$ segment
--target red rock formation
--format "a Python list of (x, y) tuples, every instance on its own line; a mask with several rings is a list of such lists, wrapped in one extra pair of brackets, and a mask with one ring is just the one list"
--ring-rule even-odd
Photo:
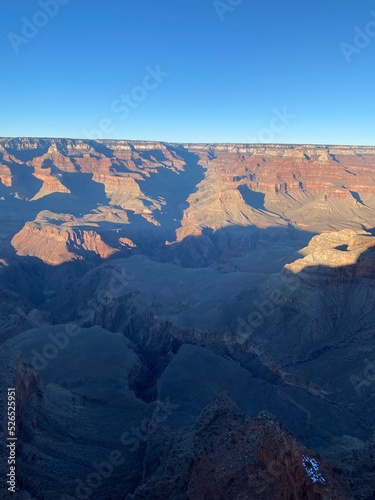
[(325, 233), (314, 237), (306, 248), (300, 252), (305, 255), (305, 257), (285, 266), (286, 270), (301, 275), (298, 277), (302, 280), (305, 274), (322, 276), (322, 274), (333, 279), (375, 278), (375, 238), (371, 234), (365, 233), (359, 234), (352, 230), (342, 230), (337, 232)]
[(12, 184), (12, 176), (9, 167), (0, 164), (0, 183), (7, 187), (10, 187)]
[[(193, 500), (213, 499), (224, 500), (235, 498), (242, 500), (272, 498), (299, 500), (303, 498), (314, 500), (324, 499), (343, 500), (352, 498), (349, 484), (344, 477), (337, 473), (328, 461), (319, 457), (299, 443), (280, 426), (271, 415), (264, 412), (255, 419), (248, 418), (237, 408), (226, 393), (222, 393), (215, 401), (206, 407), (198, 418), (192, 431), (187, 434), (180, 430), (180, 433), (166, 425), (151, 433), (149, 440), (149, 453), (145, 461), (147, 473), (143, 483), (129, 499), (134, 500), (150, 498), (157, 500), (168, 498), (185, 498)], [(159, 459), (157, 464), (154, 457), (159, 449)], [(165, 439), (165, 450), (161, 444), (161, 439)]]
[(51, 168), (46, 168), (40, 169), (36, 168), (33, 174), (35, 177), (43, 182), (43, 185), (40, 190), (32, 199), (32, 201), (43, 197), (49, 194), (58, 193), (66, 193), (70, 194), (70, 190), (65, 186), (62, 183), (56, 175), (51, 175)]
[(103, 259), (107, 258), (118, 251), (105, 243), (97, 232), (77, 229), (62, 229), (53, 226), (39, 227), (28, 222), (24, 227), (12, 240), (12, 244), (18, 255), (26, 255), (38, 257), (46, 263), (52, 265), (58, 265), (70, 261), (84, 258), (82, 256), (91, 252)]
[[(160, 245), (162, 237), (165, 242), (179, 242), (190, 236), (200, 236), (206, 227), (217, 230), (231, 226), (241, 227), (256, 226), (260, 228), (278, 227), (283, 228), (293, 226), (299, 229), (317, 232), (330, 231), (347, 227), (357, 230), (372, 227), (375, 213), (375, 148), (369, 147), (220, 144), (171, 144), (136, 141), (94, 141), (51, 139), (2, 139), (0, 145), (4, 165), (0, 170), (0, 183), (13, 187), (12, 196), (26, 199), (31, 190), (29, 178), (30, 174), (43, 182), (28, 199), (32, 201), (56, 192), (66, 195), (70, 205), (80, 200), (82, 184), (89, 194), (91, 186), (94, 199), (90, 201), (91, 211), (97, 206), (106, 206), (106, 213), (96, 214), (96, 222), (115, 222), (115, 210), (123, 211), (118, 222), (122, 223), (132, 214), (138, 216), (132, 230), (151, 247)], [(181, 173), (187, 181), (198, 172), (198, 181), (181, 194)], [(75, 217), (77, 227), (85, 225), (93, 211)], [(11, 169), (4, 163), (17, 166), (17, 175), (9, 177)], [(98, 183), (104, 187), (104, 196), (99, 194)], [(155, 228), (160, 228), (159, 237), (155, 240)], [(25, 168), (25, 177), (19, 174)]]

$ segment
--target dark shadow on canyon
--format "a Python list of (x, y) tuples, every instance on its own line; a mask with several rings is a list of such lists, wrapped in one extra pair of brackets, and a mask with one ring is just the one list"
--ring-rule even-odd
[(258, 210), (266, 210), (264, 203), (265, 203), (265, 194), (252, 191), (245, 185), (243, 185), (238, 187), (238, 189), (247, 205)]
[[(212, 336), (179, 328), (167, 320), (155, 319), (153, 312), (145, 307), (142, 298), (125, 290), (124, 295), (96, 310), (95, 315), (82, 326), (100, 325), (114, 332), (120, 331), (128, 338), (141, 363), (141, 367), (129, 385), (139, 399), (148, 404), (158, 400), (157, 385), (162, 376), (167, 396), (177, 410), (172, 413), (174, 430), (182, 427), (188, 421), (193, 423), (208, 401), (224, 390), (228, 390), (236, 403), (253, 418), (262, 410), (270, 411), (280, 422), (308, 445), (318, 448), (323, 446), (328, 437), (351, 435), (364, 440), (369, 438), (373, 429), (367, 420), (363, 420), (360, 409), (348, 408), (348, 402), (340, 392), (326, 396), (312, 393), (301, 377), (289, 381), (282, 376), (283, 368), (265, 364), (258, 355), (246, 348), (251, 344), (251, 337), (244, 343), (231, 343), (235, 330), (222, 335), (216, 330)], [(104, 260), (99, 275), (94, 273), (99, 263), (95, 260), (79, 261), (51, 267), (34, 258), (14, 257), (9, 268), (0, 270), (0, 297), (9, 299), (11, 293), (28, 296), (28, 307), (48, 308), (51, 303), (49, 294), (54, 294), (54, 304), (60, 302), (66, 313), (64, 321), (77, 322), (77, 307), (86, 295), (88, 301), (95, 300), (95, 292), (102, 272), (116, 260)], [(150, 250), (149, 258), (166, 262), (180, 260), (180, 264), (197, 269), (211, 266), (224, 258), (230, 252), (248, 252), (263, 249), (267, 260), (267, 248), (288, 242), (292, 251), (290, 258), (294, 260), (299, 249), (306, 245), (313, 235), (293, 228), (277, 228), (261, 229), (254, 227), (245, 228), (234, 226), (215, 231), (206, 229), (201, 236), (191, 236), (160, 251), (158, 244)], [(375, 249), (369, 249), (359, 257), (359, 266), (345, 266), (334, 269), (324, 266), (313, 266), (296, 275), (295, 279), (312, 287), (327, 287), (327, 279), (354, 286), (358, 279), (375, 279)], [(72, 441), (71, 446), (81, 446), (86, 438), (88, 443), (93, 440), (104, 447), (114, 445), (105, 442), (100, 431), (103, 421), (89, 420), (91, 434)], [(29, 465), (26, 451), (32, 437), (26, 431), (20, 434), (20, 442), (26, 445), (20, 454), (20, 470), (32, 470), (33, 462)], [(113, 410), (110, 401), (107, 406), (99, 404), (104, 419)], [(58, 433), (50, 436), (49, 445), (53, 451), (58, 442)], [(50, 309), (54, 322), (58, 323), (63, 319), (56, 310)], [(95, 400), (85, 398), (85, 404), (92, 410)], [(91, 418), (83, 405), (80, 409), (85, 420)], [(105, 485), (110, 489), (116, 486), (111, 477)], [(82, 277), (86, 280), (84, 288), (80, 289)], [(146, 452), (140, 447), (142, 462)], [(180, 351), (183, 345), (186, 353), (184, 358)], [(146, 223), (143, 230), (148, 231), (150, 226)], [(264, 317), (265, 323), (274, 319)], [(169, 371), (174, 360), (174, 371)], [(141, 482), (141, 473), (135, 480)], [(126, 315), (129, 319), (123, 327)], [(101, 356), (107, 356), (104, 349)], [(277, 272), (282, 271), (281, 263)], [(354, 346), (356, 339), (350, 340)]]
[(188, 207), (187, 199), (192, 194), (197, 191), (197, 186), (204, 178), (205, 168), (199, 164), (199, 155), (189, 152), (184, 146), (177, 146), (175, 147), (168, 145), (168, 149), (175, 158), (181, 158), (185, 163), (183, 170), (179, 170), (166, 164), (166, 160), (161, 151), (157, 151), (140, 152), (140, 156), (149, 162), (154, 158), (158, 163), (164, 165), (154, 174), (152, 173), (142, 181), (137, 181), (143, 193), (150, 198), (161, 201), (161, 211), (152, 213), (154, 217), (160, 224), (160, 231), (165, 234), (167, 241), (173, 241), (175, 237), (175, 232), (177, 228), (181, 226), (181, 222), (184, 210)]

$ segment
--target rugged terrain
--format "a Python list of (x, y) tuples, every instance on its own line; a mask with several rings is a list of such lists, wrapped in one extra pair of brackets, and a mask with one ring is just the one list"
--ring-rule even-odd
[[(254, 498), (369, 499), (375, 494), (375, 327), (375, 148), (340, 146), (174, 144), (147, 142), (0, 138), (0, 321), (1, 399), (7, 387), (16, 386), (18, 401), (18, 484), (20, 498), (175, 499), (250, 499)], [(6, 474), (3, 461), (0, 470), (2, 479)]]

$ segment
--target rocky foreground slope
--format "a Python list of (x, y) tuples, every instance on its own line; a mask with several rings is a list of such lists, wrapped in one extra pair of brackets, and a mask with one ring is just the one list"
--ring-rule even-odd
[[(0, 396), (4, 402), (6, 386), (17, 387), (18, 479), (19, 497), (39, 500), (83, 498), (110, 499), (250, 499), (255, 498), (370, 499), (375, 491), (374, 417), (375, 413), (375, 147), (251, 145), (189, 145), (144, 142), (53, 139), (0, 139)], [(4, 483), (0, 483), (0, 498), (7, 498)], [(0, 466), (1, 477), (5, 477), (5, 463)]]

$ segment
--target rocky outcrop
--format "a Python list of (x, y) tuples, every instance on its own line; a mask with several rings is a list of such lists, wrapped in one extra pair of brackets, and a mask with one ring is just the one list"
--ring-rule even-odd
[(39, 199), (50, 194), (57, 193), (63, 193), (70, 194), (70, 190), (65, 186), (62, 183), (57, 175), (52, 174), (52, 168), (37, 169), (36, 167), (34, 174), (34, 178), (35, 177), (43, 182), (43, 184), (40, 190), (31, 200), (31, 201)]
[(337, 232), (325, 233), (314, 237), (306, 248), (302, 249), (301, 252), (305, 257), (285, 266), (286, 270), (298, 275), (298, 279), (304, 279), (304, 276), (316, 275), (321, 277), (326, 276), (336, 279), (368, 278), (375, 279), (375, 238), (369, 233), (358, 233), (352, 230), (342, 230)]
[(1, 165), (0, 163), (0, 183), (7, 187), (11, 187), (12, 185), (12, 179), (11, 170), (5, 165)]
[(104, 259), (109, 257), (116, 253), (117, 250), (104, 243), (100, 235), (95, 231), (91, 231), (76, 229), (62, 229), (52, 226), (39, 227), (31, 223), (27, 223), (23, 229), (13, 238), (12, 244), (18, 255), (23, 256), (25, 255), (37, 257), (49, 265), (57, 265), (74, 260), (81, 259), (91, 254)]
[(338, 473), (328, 461), (319, 457), (292, 438), (274, 419), (272, 415), (264, 413), (255, 419), (249, 419), (236, 407), (227, 394), (223, 393), (203, 410), (192, 429), (181, 429), (178, 433), (167, 424), (161, 425), (157, 432), (153, 431), (149, 438), (145, 461), (145, 473), (143, 483), (128, 500), (137, 500), (142, 498), (165, 499), (198, 499), (213, 498), (223, 500), (229, 499), (286, 498), (298, 500), (302, 498), (311, 499), (352, 499), (350, 484)]

